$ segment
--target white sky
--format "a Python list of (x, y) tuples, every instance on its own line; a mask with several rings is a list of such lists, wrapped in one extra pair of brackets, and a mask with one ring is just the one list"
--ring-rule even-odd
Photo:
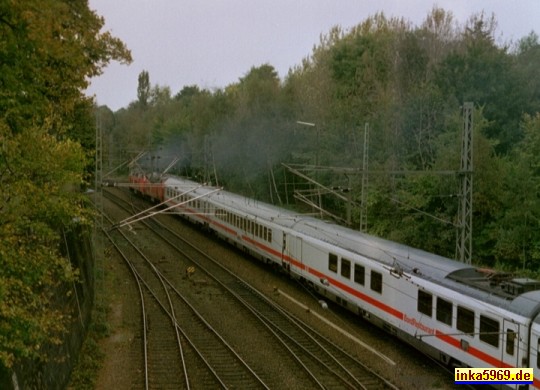
[(416, 25), (420, 25), (435, 5), (453, 13), (456, 20), (462, 24), (473, 14), (483, 11), (488, 15), (494, 13), (498, 23), (497, 35), (502, 42), (515, 41), (534, 31), (540, 35), (540, 0), (286, 0), (89, 0), (89, 7), (105, 18), (105, 29), (123, 41), (131, 51), (134, 61), (128, 66), (112, 63), (99, 78), (94, 78), (87, 94), (96, 96), (99, 105), (105, 104), (115, 111), (135, 100), (139, 74), (143, 69), (149, 72), (151, 85), (170, 86), (173, 95), (180, 91), (183, 86), (195, 84), (203, 88), (222, 88), (237, 81), (253, 67), (268, 63), (276, 68), (282, 80), (290, 69), (311, 53), (321, 34), (326, 34), (335, 24), (347, 29), (358, 24), (377, 12), (383, 11), (387, 17), (403, 17)]

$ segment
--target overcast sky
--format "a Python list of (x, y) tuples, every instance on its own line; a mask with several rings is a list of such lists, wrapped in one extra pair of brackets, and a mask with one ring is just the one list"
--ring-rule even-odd
[(290, 69), (311, 53), (321, 34), (325, 34), (334, 26), (338, 25), (345, 29), (355, 26), (377, 12), (383, 11), (387, 17), (402, 17), (419, 26), (435, 5), (453, 13), (457, 21), (462, 24), (473, 14), (483, 11), (489, 15), (494, 14), (498, 22), (497, 39), (502, 42), (515, 41), (534, 31), (540, 35), (540, 0), (331, 0), (89, 0), (89, 7), (105, 18), (105, 29), (123, 41), (131, 51), (134, 61), (128, 66), (113, 63), (106, 68), (103, 75), (94, 79), (87, 93), (96, 96), (99, 105), (108, 105), (114, 112), (135, 100), (139, 73), (143, 70), (149, 71), (151, 85), (169, 86), (174, 95), (187, 85), (196, 85), (207, 89), (222, 88), (237, 81), (253, 67), (268, 63), (276, 68), (282, 80)]

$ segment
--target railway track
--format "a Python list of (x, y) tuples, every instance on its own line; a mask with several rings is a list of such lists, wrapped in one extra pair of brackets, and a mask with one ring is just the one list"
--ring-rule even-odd
[[(182, 354), (179, 334), (175, 330), (174, 315), (171, 315), (159, 300), (159, 288), (166, 294), (166, 286), (152, 286), (151, 280), (155, 277), (150, 277), (148, 272), (140, 269), (141, 262), (146, 260), (144, 255), (138, 252), (136, 247), (132, 245), (130, 240), (122, 233), (123, 238), (131, 245), (129, 249), (124, 248), (104, 229), (106, 236), (126, 263), (131, 272), (138, 287), (141, 305), (141, 315), (142, 331), (140, 337), (141, 346), (143, 354), (142, 378), (134, 378), (134, 385), (149, 388), (181, 388), (180, 375), (170, 375), (166, 367), (176, 366), (178, 370), (182, 365), (180, 358)], [(151, 327), (149, 319), (153, 319)]]
[[(171, 284), (154, 265), (151, 261), (125, 233), (119, 232), (125, 242), (129, 244), (131, 251), (121, 247), (109, 232), (104, 231), (129, 267), (140, 288), (142, 300), (141, 311), (143, 332), (142, 343), (144, 358), (144, 388), (166, 389), (215, 388), (267, 388), (249, 367), (204, 319), (200, 314), (178, 291), (171, 288)], [(190, 363), (196, 370), (186, 368)]]
[[(180, 267), (194, 267), (213, 283), (210, 288), (216, 288), (226, 293), (227, 298), (221, 297), (226, 306), (234, 307), (248, 318), (242, 326), (259, 327), (262, 341), (275, 349), (279, 347), (283, 359), (288, 362), (288, 368), (305, 383), (309, 383), (309, 387), (331, 388), (378, 389), (397, 388), (371, 370), (345, 351), (298, 319), (284, 311), (281, 307), (230, 272), (217, 260), (212, 258), (164, 225), (153, 219), (145, 221), (146, 231), (159, 232), (160, 237), (184, 259)], [(182, 315), (167, 314), (184, 333), (182, 339), (188, 339), (187, 334), (198, 334), (189, 327), (200, 322), (205, 322), (208, 328), (212, 327), (209, 322), (217, 323), (215, 333), (231, 339), (231, 349), (236, 348), (242, 353), (248, 353), (231, 334), (231, 330), (224, 326), (220, 328), (218, 317), (222, 311), (201, 310), (200, 315), (193, 317), (188, 316), (189, 310), (174, 303), (173, 311)], [(204, 332), (197, 336), (190, 336), (197, 340), (202, 356), (211, 356), (212, 360), (207, 362), (209, 366), (216, 367), (223, 377), (230, 378), (224, 387), (231, 383), (236, 387), (238, 382), (232, 377), (242, 370), (231, 362), (230, 357), (223, 357), (215, 351), (213, 346), (205, 347), (203, 342), (210, 338)], [(260, 363), (252, 362), (255, 371), (260, 373), (255, 375), (260, 381), (259, 386), (274, 388), (281, 386), (271, 374), (266, 373)], [(184, 294), (176, 288), (183, 281), (171, 282), (162, 275), (173, 271), (165, 269), (161, 275), (171, 295), (180, 296)], [(117, 199), (113, 201), (120, 203), (126, 212), (130, 212), (129, 207)], [(227, 367), (232, 367), (230, 374), (225, 374)], [(113, 200), (114, 195), (107, 193), (108, 199)], [(192, 304), (192, 313), (198, 312)], [(184, 305), (190, 306), (185, 298)], [(246, 382), (239, 387), (246, 388)], [(176, 264), (177, 273), (180, 265)]]

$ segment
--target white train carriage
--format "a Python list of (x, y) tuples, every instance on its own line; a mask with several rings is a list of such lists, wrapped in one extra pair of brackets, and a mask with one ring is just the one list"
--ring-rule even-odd
[[(487, 367), (538, 367), (538, 361), (532, 362), (538, 354), (538, 336), (530, 333), (531, 323), (540, 313), (540, 291), (536, 290), (540, 286), (537, 281), (529, 280), (495, 281), (496, 275), (482, 272), (476, 268), (435, 255), (307, 217), (295, 225), (296, 234), (318, 243), (321, 253), (317, 262), (305, 258), (299, 262), (314, 268), (307, 271), (322, 281), (318, 288), (324, 294), (331, 296), (337, 302), (361, 315), (442, 362), (456, 366)], [(321, 265), (321, 258), (326, 258), (327, 262)], [(536, 388), (540, 382), (535, 381)]]
[(265, 261), (280, 264), (283, 235), (282, 230), (272, 217), (278, 215), (278, 208), (211, 187), (203, 186), (195, 182), (178, 178), (168, 177), (163, 182), (165, 186), (164, 199), (169, 207), (176, 205), (175, 210), (184, 217), (191, 221), (214, 231), (223, 239)]
[(296, 278), (300, 278), (322, 294), (404, 340), (429, 355), (447, 364), (474, 367), (533, 367), (535, 376), (534, 387), (540, 388), (540, 316), (540, 283), (532, 280), (497, 280), (498, 276), (452, 260), (295, 213), (231, 193), (175, 177), (164, 179), (165, 199), (170, 206), (175, 205), (185, 217), (214, 231), (221, 237), (264, 261), (280, 266)]
[[(534, 371), (533, 375), (534, 379), (534, 387), (540, 388), (540, 316), (536, 316), (531, 326), (531, 330), (528, 341), (529, 345), (529, 350), (530, 356), (529, 367), (532, 367)], [(538, 296), (533, 298), (538, 299)]]

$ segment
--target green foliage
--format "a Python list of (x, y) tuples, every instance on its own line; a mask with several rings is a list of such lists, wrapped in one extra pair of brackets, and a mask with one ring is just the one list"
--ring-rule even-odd
[(501, 263), (510, 263), (516, 268), (538, 269), (540, 265), (540, 131), (540, 113), (533, 116), (525, 116), (523, 123), (524, 139), (515, 149), (513, 157), (507, 159), (506, 167), (507, 171), (506, 179), (499, 184), (503, 187), (501, 204), (498, 210), (497, 223), (493, 224), (491, 232), (492, 238), (495, 243), (493, 250), (495, 258)]
[(112, 59), (129, 62), (130, 54), (120, 40), (101, 30), (105, 21), (88, 8), (88, 2), (84, 0), (34, 0), (20, 1), (8, 0), (0, 2), (0, 161), (0, 364), (9, 367), (22, 359), (47, 360), (45, 352), (47, 344), (60, 344), (66, 326), (71, 319), (64, 308), (71, 297), (61, 295), (77, 279), (77, 273), (63, 253), (65, 248), (63, 233), (76, 224), (88, 224), (92, 217), (80, 189), (83, 184), (87, 167), (89, 149), (93, 148), (94, 120), (92, 114), (92, 101), (84, 96), (83, 91), (88, 85), (89, 78), (100, 74), (103, 67)]
[(138, 85), (137, 92), (138, 102), (141, 106), (145, 108), (148, 104), (149, 99), (150, 95), (150, 84), (149, 75), (148, 71), (143, 70), (138, 77)]
[(519, 92), (525, 85), (525, 81), (517, 72), (513, 71), (514, 58), (508, 54), (507, 47), (499, 47), (493, 42), (495, 20), (486, 19), (483, 14), (472, 18), (465, 30), (462, 41), (442, 62), (437, 71), (436, 83), (447, 99), (452, 99), (457, 102), (472, 101), (478, 105), (484, 107), (484, 114), (490, 123), (485, 129), (486, 133), (491, 139), (498, 140), (497, 152), (505, 154), (509, 152), (514, 144), (522, 139), (519, 124), (522, 113), (527, 106), (526, 96)]
[(95, 300), (103, 303), (96, 303), (92, 311), (92, 320), (83, 344), (77, 363), (72, 372), (68, 389), (85, 390), (90, 390), (95, 389), (97, 377), (105, 356), (99, 345), (100, 341), (109, 335), (109, 325), (107, 321), (108, 307), (110, 297), (105, 296), (107, 291), (95, 292), (101, 296)]
[(47, 343), (60, 343), (62, 333), (68, 319), (56, 303), (67, 298), (55, 296), (66, 283), (72, 282), (77, 276), (61, 253), (63, 244), (60, 232), (76, 223), (88, 223), (89, 217), (82, 195), (78, 195), (78, 186), (81, 182), (85, 159), (81, 146), (70, 140), (59, 141), (48, 133), (48, 128), (38, 127), (26, 128), (13, 137), (9, 137), (9, 129), (5, 125), (1, 127), (3, 144), (0, 179), (0, 197), (2, 204), (0, 211), (0, 315), (0, 363), (8, 367), (18, 358), (44, 358), (42, 347)]
[[(231, 190), (268, 200), (277, 193), (284, 202), (293, 200), (291, 179), (280, 167), (281, 162), (303, 164), (308, 175), (315, 177), (328, 187), (352, 189), (351, 198), (359, 205), (361, 188), (360, 170), (364, 159), (363, 129), (369, 123), (369, 186), (367, 190), (369, 232), (451, 257), (455, 251), (455, 229), (458, 204), (461, 137), (463, 125), (461, 106), (466, 101), (474, 102), (473, 249), (475, 263), (504, 265), (513, 269), (538, 264), (540, 238), (534, 232), (538, 230), (538, 184), (540, 169), (536, 161), (537, 116), (540, 106), (540, 46), (538, 36), (533, 32), (514, 46), (496, 43), (496, 22), (493, 16), (473, 15), (463, 26), (457, 22), (451, 12), (435, 7), (419, 27), (401, 19), (375, 14), (347, 31), (337, 26), (321, 37), (319, 45), (281, 81), (270, 64), (251, 68), (238, 82), (216, 91), (201, 90), (198, 86), (185, 87), (172, 99), (165, 99), (141, 116), (135, 104), (116, 114), (118, 124), (112, 131), (113, 136), (123, 140), (127, 149), (142, 150), (152, 142), (165, 155), (180, 155), (184, 160), (176, 173), (189, 173), (203, 181), (216, 172), (220, 183)], [(323, 204), (334, 212), (343, 215), (347, 208), (335, 198), (324, 195)], [(311, 167), (316, 162), (324, 166), (349, 168), (345, 170), (314, 171)], [(358, 226), (360, 210), (352, 210), (352, 226)], [(298, 122), (313, 122), (314, 126), (300, 126)], [(307, 186), (301, 179), (295, 178), (295, 184)]]
[(44, 119), (48, 118), (51, 130), (59, 133), (66, 130), (69, 125), (59, 113), (71, 113), (81, 98), (82, 92), (87, 86), (89, 78), (100, 74), (103, 67), (111, 58), (130, 62), (130, 55), (122, 43), (107, 32), (100, 32), (105, 21), (88, 8), (87, 0), (28, 0), (24, 2), (9, 0), (1, 2), (0, 11), (0, 31), (3, 43), (0, 47), (0, 85), (2, 85), (0, 96), (0, 105), (2, 117), (13, 131), (19, 131), (27, 125), (34, 123), (43, 124)]

